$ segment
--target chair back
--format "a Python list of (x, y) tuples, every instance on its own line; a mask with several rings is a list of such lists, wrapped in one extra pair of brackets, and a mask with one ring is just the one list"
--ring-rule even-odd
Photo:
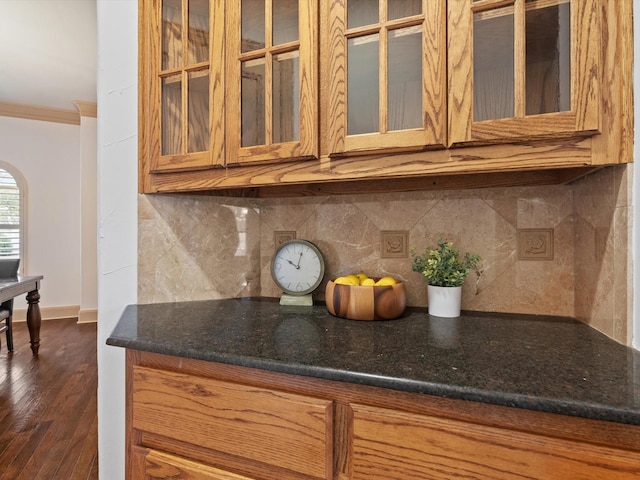
[(0, 279), (17, 279), (20, 260), (19, 258), (0, 258)]

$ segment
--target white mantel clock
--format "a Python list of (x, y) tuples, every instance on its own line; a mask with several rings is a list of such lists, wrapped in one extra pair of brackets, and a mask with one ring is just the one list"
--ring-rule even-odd
[(280, 301), (280, 305), (298, 305), (313, 306), (312, 293), (320, 284), (323, 278), (325, 266), (322, 254), (314, 244), (306, 240), (294, 239), (282, 243), (275, 252), (271, 264), (271, 272), (274, 282), (283, 292)]

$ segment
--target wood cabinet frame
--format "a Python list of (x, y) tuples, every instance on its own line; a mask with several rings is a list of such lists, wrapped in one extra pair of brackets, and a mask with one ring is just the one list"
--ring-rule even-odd
[[(224, 77), (223, 73), (224, 47), (224, 2), (211, 2), (209, 17), (209, 58), (207, 62), (182, 68), (175, 68), (163, 71), (161, 67), (162, 48), (160, 34), (162, 30), (162, 0), (145, 0), (140, 2), (139, 15), (139, 124), (139, 153), (141, 169), (149, 173), (204, 169), (223, 166), (224, 158)], [(188, 93), (187, 73), (202, 69), (209, 69), (209, 101), (208, 105), (209, 125), (209, 150), (198, 152), (188, 153), (185, 146), (188, 138), (186, 113), (188, 109), (183, 106), (180, 117), (183, 148), (181, 153), (166, 155), (162, 154), (162, 79), (168, 75), (180, 75), (183, 88), (181, 89), (182, 105), (186, 104)], [(186, 29), (187, 15), (184, 9), (182, 15), (183, 33)], [(148, 179), (139, 178), (140, 189), (145, 189)]]
[[(336, 26), (331, 24), (332, 12), (342, 0), (331, 2), (318, 2), (318, 67), (316, 73), (319, 105), (316, 136), (319, 152), (319, 159), (283, 159), (248, 162), (241, 166), (176, 171), (170, 168), (156, 173), (150, 161), (150, 148), (157, 143), (158, 126), (146, 121), (153, 117), (146, 87), (147, 77), (149, 30), (143, 8), (140, 17), (140, 48), (142, 52), (140, 70), (140, 152), (139, 189), (141, 193), (182, 192), (201, 192), (213, 195), (267, 197), (422, 190), (557, 184), (570, 182), (604, 166), (630, 163), (633, 157), (632, 22), (632, 3), (613, 0), (585, 0), (581, 2), (593, 17), (594, 31), (589, 33), (587, 60), (581, 57), (581, 62), (597, 61), (589, 82), (597, 87), (589, 90), (587, 101), (568, 114), (549, 114), (533, 128), (529, 118), (511, 120), (512, 137), (486, 139), (504, 127), (498, 121), (473, 126), (464, 98), (449, 94), (449, 102), (460, 102), (455, 108), (468, 113), (461, 116), (462, 127), (453, 124), (451, 114), (444, 129), (464, 133), (451, 147), (399, 153), (387, 144), (381, 151), (369, 152), (358, 151), (363, 147), (353, 144), (355, 156), (334, 151), (341, 149), (334, 134), (340, 122), (334, 114), (339, 98), (331, 95), (334, 60), (330, 54)], [(469, 0), (449, 0), (449, 10), (453, 3), (468, 4)], [(145, 3), (159, 0), (140, 0), (142, 7)], [(454, 49), (452, 55), (465, 56)], [(532, 127), (535, 135), (525, 134)]]
[[(348, 75), (347, 58), (347, 40), (352, 34), (348, 34), (345, 1), (332, 2), (329, 8), (330, 42), (329, 70), (331, 73), (328, 106), (331, 113), (328, 123), (329, 154), (334, 155), (360, 155), (368, 153), (394, 153), (406, 151), (419, 151), (429, 148), (443, 148), (446, 143), (446, 2), (439, 0), (422, 0), (422, 15), (417, 19), (389, 22), (401, 25), (421, 25), (422, 45), (421, 63), (423, 72), (421, 93), (422, 119), (422, 128), (393, 131), (387, 131), (386, 126), (388, 115), (386, 97), (388, 90), (387, 83), (388, 73), (385, 59), (387, 55), (387, 29), (379, 24), (359, 29), (369, 34), (377, 32), (380, 36), (380, 56), (379, 77), (381, 86), (380, 107), (380, 132), (368, 134), (348, 135), (347, 128), (347, 79)], [(386, 2), (379, 2), (381, 14), (386, 16), (384, 9)]]
[[(192, 375), (194, 392), (200, 389), (198, 379), (212, 379), (252, 390), (281, 392), (285, 395), (308, 397), (319, 404), (332, 403), (325, 478), (330, 479), (368, 479), (375, 472), (383, 478), (430, 478), (426, 476), (384, 476), (385, 472), (395, 472), (392, 462), (405, 460), (420, 469), (438, 466), (467, 469), (482, 457), (495, 441), (503, 458), (494, 457), (508, 467), (509, 457), (513, 453), (514, 465), (523, 466), (519, 461), (532, 462), (547, 455), (551, 458), (549, 465), (576, 465), (585, 460), (580, 467), (586, 479), (590, 471), (614, 473), (617, 479), (635, 478), (640, 457), (640, 427), (636, 426), (427, 395), (294, 375), (131, 350), (126, 351), (127, 479), (143, 478), (147, 455), (152, 455), (152, 460), (172, 464), (187, 472), (199, 466), (210, 475), (194, 478), (279, 480), (290, 479), (309, 479), (310, 477), (214, 449), (191, 444), (136, 428), (132, 400), (136, 387), (133, 372), (137, 366), (166, 372), (170, 375)], [(463, 440), (475, 445), (473, 452), (450, 445), (452, 433), (466, 431), (470, 434)], [(506, 470), (485, 478), (514, 478)], [(438, 454), (438, 449), (452, 448), (450, 458)], [(239, 422), (238, 428), (250, 427), (250, 421)], [(424, 452), (434, 450), (436, 457), (429, 459)], [(152, 425), (149, 417), (136, 425)], [(530, 467), (530, 478), (535, 478), (535, 467)], [(427, 443), (432, 441), (436, 443), (433, 449)], [(221, 476), (228, 472), (237, 476)], [(559, 452), (568, 452), (566, 459)]]
[[(226, 144), (227, 160), (226, 165), (230, 167), (258, 163), (301, 160), (302, 159), (318, 159), (318, 86), (317, 82), (318, 32), (318, 9), (317, 0), (305, 0), (299, 3), (299, 41), (270, 47), (240, 55), (241, 45), (240, 33), (241, 15), (239, 1), (226, 2), (227, 45), (226, 66), (227, 83), (226, 100)], [(240, 66), (243, 59), (265, 57), (265, 82), (269, 84), (272, 79), (270, 59), (279, 53), (299, 51), (299, 100), (299, 140), (281, 143), (273, 143), (272, 134), (273, 112), (271, 106), (271, 94), (265, 97), (266, 144), (244, 148), (241, 144), (241, 110), (240, 99), (241, 71)], [(273, 34), (270, 29), (266, 27), (266, 37), (270, 46)], [(272, 2), (267, 2), (267, 10), (270, 11)], [(267, 88), (267, 93), (272, 92), (272, 88)]]
[[(598, 0), (581, 0), (571, 2), (571, 43), (579, 47), (571, 49), (571, 110), (567, 112), (549, 113), (526, 116), (524, 111), (525, 95), (525, 47), (524, 36), (525, 0), (453, 0), (448, 3), (448, 22), (449, 40), (448, 45), (449, 145), (514, 141), (530, 141), (535, 139), (587, 135), (591, 135), (600, 131), (601, 75), (600, 69), (601, 37), (592, 33), (601, 31), (601, 14)], [(489, 7), (513, 7), (515, 19), (515, 114), (513, 118), (479, 121), (473, 121), (473, 14)]]

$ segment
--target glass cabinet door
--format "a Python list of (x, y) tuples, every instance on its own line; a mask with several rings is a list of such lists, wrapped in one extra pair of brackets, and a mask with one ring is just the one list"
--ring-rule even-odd
[(596, 131), (598, 127), (597, 105), (595, 101), (598, 85), (596, 48), (593, 43), (599, 25), (596, 4), (594, 0), (458, 0), (449, 3), (449, 28), (450, 34), (449, 69), (450, 143), (465, 142), (488, 142), (499, 139), (564, 136), (581, 132), (587, 133)]
[(151, 34), (149, 76), (150, 100), (150, 115), (156, 127), (151, 131), (158, 131), (158, 153), (152, 156), (151, 171), (160, 171), (204, 168), (223, 163), (222, 133), (214, 135), (213, 131), (220, 131), (223, 120), (222, 105), (223, 95), (218, 85), (214, 89), (214, 82), (221, 77), (222, 55), (223, 28), (224, 14), (218, 2), (206, 0), (155, 0), (151, 14), (156, 22)]
[(227, 80), (228, 84), (227, 107), (227, 165), (309, 158), (317, 158), (318, 143), (317, 122), (317, 4), (315, 0), (240, 0), (227, 5)]
[(440, 0), (345, 0), (333, 2), (329, 24), (337, 26), (332, 30), (331, 47), (330, 131), (330, 153), (368, 153), (374, 151), (405, 151), (418, 150), (445, 143), (445, 81), (445, 26), (445, 2)]

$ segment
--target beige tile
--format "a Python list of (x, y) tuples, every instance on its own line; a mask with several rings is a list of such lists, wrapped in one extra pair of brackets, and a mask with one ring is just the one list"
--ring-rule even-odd
[[(409, 244), (419, 250), (434, 244), (439, 236), (454, 242), (462, 252), (478, 252), (483, 258), (480, 278), (472, 273), (463, 287), (463, 309), (575, 316), (623, 343), (628, 342), (632, 290), (629, 248), (630, 167), (604, 168), (571, 185), (420, 192), (269, 199), (239, 199), (198, 196), (148, 195), (139, 197), (139, 302), (228, 297), (250, 295), (280, 296), (271, 278), (270, 263), (274, 249), (273, 231), (279, 230), (296, 231), (297, 237), (314, 241), (323, 252), (326, 262), (326, 280), (342, 274), (362, 271), (372, 276), (392, 275), (406, 282), (409, 305), (427, 306), (426, 288), (420, 275), (411, 271), (410, 258), (381, 259), (380, 230), (409, 230)], [(549, 261), (517, 261), (516, 234), (518, 228), (552, 228), (554, 233), (554, 259)], [(324, 282), (315, 297), (323, 300)]]
[(167, 196), (149, 196), (143, 203), (144, 219), (139, 220), (139, 263), (144, 276), (139, 278), (139, 302), (150, 302), (188, 300), (229, 297), (260, 293), (256, 256), (259, 251), (259, 219), (256, 212), (245, 202), (231, 202), (211, 197)]
[(353, 203), (359, 209), (381, 230), (408, 230), (437, 204), (441, 194), (438, 192), (412, 192), (400, 194), (389, 194), (385, 196), (377, 195), (370, 195), (364, 198), (356, 198)]

